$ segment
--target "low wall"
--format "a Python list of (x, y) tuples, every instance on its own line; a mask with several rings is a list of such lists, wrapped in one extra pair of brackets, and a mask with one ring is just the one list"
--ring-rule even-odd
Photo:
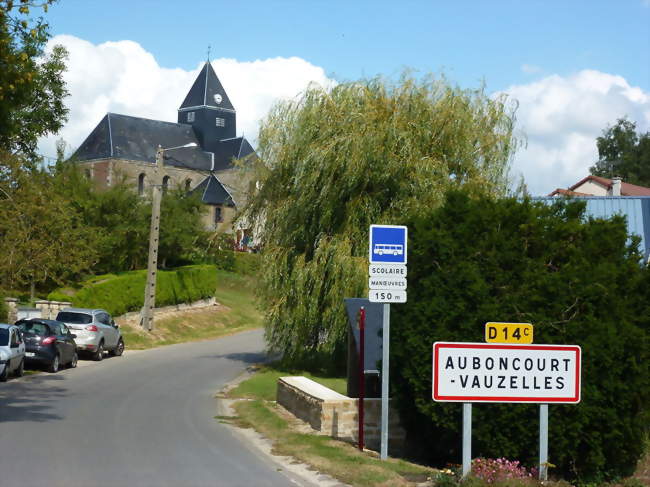
[[(282, 377), (278, 379), (277, 388), (277, 402), (290, 412), (296, 417), (306, 422), (315, 430), (321, 434), (330, 436), (334, 438), (354, 443), (358, 443), (358, 399), (347, 397), (304, 377)], [(381, 399), (377, 398), (364, 399), (364, 438), (366, 447), (378, 451), (380, 447), (381, 423)], [(399, 418), (394, 408), (390, 407), (389, 412), (389, 452), (398, 453), (403, 450), (405, 442), (405, 432), (399, 422)]]
[(34, 308), (26, 308), (24, 313), (21, 314), (24, 315), (19, 317), (21, 309), (18, 305), (18, 300), (15, 298), (5, 298), (5, 302), (8, 310), (8, 323), (13, 324), (20, 318), (27, 317), (39, 317), (45, 319), (54, 319), (62, 308), (71, 306), (70, 302), (49, 301), (43, 300), (35, 301), (34, 305), (37, 312), (33, 312)]

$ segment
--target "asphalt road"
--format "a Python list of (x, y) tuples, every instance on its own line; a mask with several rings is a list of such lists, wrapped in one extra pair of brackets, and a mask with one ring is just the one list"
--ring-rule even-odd
[(262, 331), (252, 331), (212, 341), (170, 346), (142, 352), (136, 352), (52, 374), (45, 373), (0, 384), (0, 487), (87, 487), (104, 486), (119, 487), (270, 486), (275, 487), (296, 485), (272, 461), (256, 452), (215, 419), (216, 407), (215, 393), (222, 385), (238, 376), (248, 364), (263, 361)]

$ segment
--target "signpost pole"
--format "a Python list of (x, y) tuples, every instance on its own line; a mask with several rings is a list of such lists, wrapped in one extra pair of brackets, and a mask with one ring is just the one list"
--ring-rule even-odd
[(358, 409), (358, 444), (359, 450), (363, 451), (364, 447), (364, 412), (365, 390), (365, 308), (361, 306), (359, 316), (360, 349), (359, 358), (359, 386)]
[(462, 454), (462, 476), (465, 477), (470, 473), (471, 467), (471, 441), (472, 419), (472, 403), (463, 403), (463, 431)]
[(389, 338), (390, 332), (389, 328), (390, 324), (390, 304), (384, 303), (383, 308), (382, 349), (382, 385), (381, 408), (381, 435), (380, 456), (381, 460), (386, 460), (388, 455), (388, 424), (389, 402)]
[(548, 404), (540, 404), (539, 442), (539, 481), (547, 481), (548, 459)]

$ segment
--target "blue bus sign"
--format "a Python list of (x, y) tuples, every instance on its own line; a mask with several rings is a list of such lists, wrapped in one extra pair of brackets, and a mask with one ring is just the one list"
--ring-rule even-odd
[(369, 259), (370, 263), (382, 263), (403, 264), (407, 263), (407, 226), (380, 225), (370, 225), (369, 252)]

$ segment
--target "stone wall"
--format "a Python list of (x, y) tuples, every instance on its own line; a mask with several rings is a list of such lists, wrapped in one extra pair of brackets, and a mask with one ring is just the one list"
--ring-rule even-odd
[(41, 300), (34, 303), (35, 307), (40, 310), (40, 317), (44, 319), (55, 319), (59, 311), (64, 308), (69, 307), (73, 304), (69, 302), (49, 301)]
[[(278, 380), (277, 389), (277, 402), (290, 412), (296, 417), (307, 423), (315, 430), (321, 434), (330, 436), (334, 438), (354, 443), (358, 443), (358, 399), (350, 398), (331, 390), (304, 377), (282, 377)], [(381, 399), (377, 398), (364, 399), (364, 438), (366, 447), (378, 451), (380, 447), (381, 421)], [(398, 453), (403, 450), (405, 441), (405, 432), (401, 425), (396, 411), (391, 407), (389, 411), (389, 452)]]

